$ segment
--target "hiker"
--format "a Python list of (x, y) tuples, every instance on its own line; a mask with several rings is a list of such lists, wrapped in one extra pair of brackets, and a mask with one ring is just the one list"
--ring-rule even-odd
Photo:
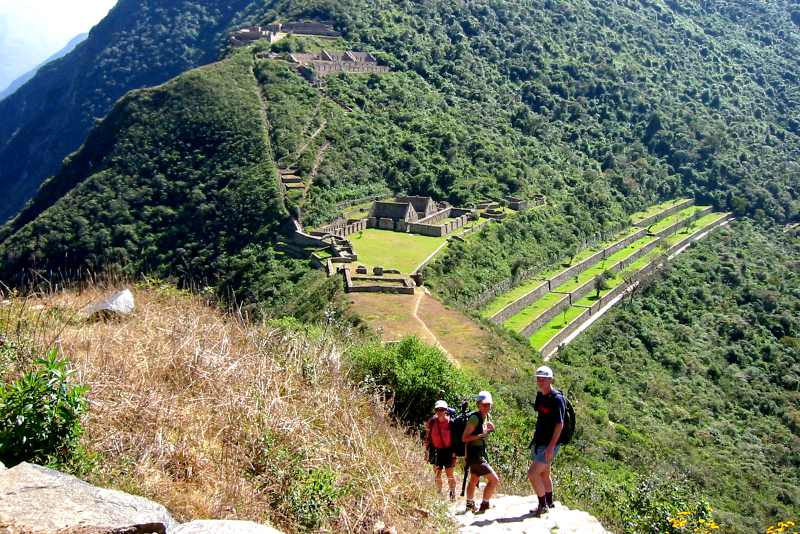
[(438, 400), (434, 405), (435, 416), (426, 422), (425, 444), (429, 453), (429, 463), (433, 464), (437, 491), (441, 494), (443, 489), (442, 470), (446, 472), (449, 490), (449, 499), (454, 502), (456, 482), (454, 475), (454, 468), (456, 460), (456, 454), (452, 446), (450, 410), (445, 400)]
[[(495, 430), (494, 424), (488, 420), (492, 405), (492, 395), (487, 391), (481, 391), (476, 398), (478, 410), (468, 419), (462, 438), (466, 446), (466, 464), (469, 470), (470, 478), (466, 493), (466, 511), (471, 511), (478, 514), (483, 513), (490, 508), (490, 500), (499, 484), (500, 479), (488, 462), (486, 451), (486, 437)], [(487, 477), (487, 484), (484, 489), (482, 501), (477, 511), (474, 500), (474, 495), (481, 476)]]
[(527, 476), (538, 498), (538, 507), (530, 511), (538, 518), (549, 509), (554, 507), (551, 473), (551, 467), (560, 449), (559, 439), (564, 427), (566, 407), (566, 403), (562, 394), (552, 386), (554, 379), (553, 370), (547, 366), (541, 366), (536, 371), (536, 377), (538, 390), (534, 406), (537, 413), (536, 427), (531, 445), (531, 462)]

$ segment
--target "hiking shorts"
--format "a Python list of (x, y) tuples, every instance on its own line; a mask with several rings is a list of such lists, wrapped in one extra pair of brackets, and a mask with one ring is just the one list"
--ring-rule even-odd
[(484, 476), (494, 473), (494, 471), (484, 458), (480, 463), (470, 464), (469, 467), (469, 471), (471, 475)]
[[(547, 464), (545, 453), (547, 447), (546, 445), (535, 445), (531, 450), (531, 460), (536, 463), (540, 463)], [(556, 458), (560, 449), (560, 444), (557, 444), (554, 450), (553, 460), (554, 462)]]
[(455, 459), (453, 455), (453, 448), (437, 448), (431, 447), (429, 454), (429, 463), (433, 465), (437, 468), (450, 468), (455, 466)]

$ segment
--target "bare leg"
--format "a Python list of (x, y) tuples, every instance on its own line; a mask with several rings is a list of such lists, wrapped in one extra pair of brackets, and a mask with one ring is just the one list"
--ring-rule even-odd
[(544, 474), (549, 468), (547, 464), (534, 462), (531, 467), (533, 471), (532, 478), (531, 480), (529, 469), (529, 478), (531, 481), (535, 492), (538, 497), (544, 497), (546, 490), (544, 479)]
[(492, 470), (487, 476), (487, 484), (483, 491), (483, 501), (488, 502), (494, 494), (499, 484), (500, 480), (498, 475)]
[(474, 496), (476, 487), (480, 478), (480, 476), (471, 473), (469, 482), (466, 491), (466, 499), (469, 501), (474, 501)]
[(434, 466), (435, 478), (435, 483), (437, 490), (437, 492), (441, 494), (443, 485), (442, 476), (442, 468)]
[(547, 493), (552, 493), (553, 489), (551, 474), (551, 469), (549, 464), (547, 464), (542, 476), (544, 487), (544, 491)]
[(445, 469), (448, 482), (448, 485), (450, 493), (453, 494), (455, 493), (456, 481), (454, 474), (453, 466)]

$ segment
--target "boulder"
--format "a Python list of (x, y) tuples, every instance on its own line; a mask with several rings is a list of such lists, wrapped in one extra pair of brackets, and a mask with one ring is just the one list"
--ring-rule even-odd
[(33, 464), (23, 463), (0, 473), (0, 524), (11, 524), (20, 531), (47, 532), (86, 530), (130, 534), (160, 533), (164, 534), (177, 525), (163, 506), (143, 498), (117, 491), (95, 487), (75, 477)]
[(219, 520), (199, 520), (179, 525), (178, 527), (171, 531), (171, 534), (282, 534), (281, 532), (270, 527), (263, 525), (247, 521)]
[(0, 462), (0, 472), (4, 471), (5, 469), (6, 471), (6, 468), (2, 462)]
[(135, 307), (134, 298), (132, 292), (128, 289), (124, 289), (101, 301), (88, 305), (80, 311), (81, 315), (87, 318), (99, 313), (106, 313), (114, 315), (129, 315), (134, 311)]

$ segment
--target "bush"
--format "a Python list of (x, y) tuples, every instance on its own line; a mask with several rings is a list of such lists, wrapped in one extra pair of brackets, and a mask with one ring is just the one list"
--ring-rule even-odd
[(387, 388), (393, 396), (395, 414), (403, 420), (412, 424), (418, 424), (431, 414), (432, 407), (436, 400), (443, 399), (454, 405), (474, 391), (469, 379), (452, 365), (441, 351), (424, 343), (415, 337), (408, 337), (398, 343), (385, 346), (378, 344), (360, 346), (350, 354), (357, 377)]
[(80, 420), (88, 405), (86, 397), (87, 387), (74, 383), (72, 379), (73, 371), (68, 368), (68, 360), (58, 358), (57, 350), (53, 348), (45, 359), (37, 359), (35, 369), (12, 383), (0, 385), (0, 461), (9, 466), (28, 461), (43, 464), (62, 463), (70, 459), (83, 429)]

